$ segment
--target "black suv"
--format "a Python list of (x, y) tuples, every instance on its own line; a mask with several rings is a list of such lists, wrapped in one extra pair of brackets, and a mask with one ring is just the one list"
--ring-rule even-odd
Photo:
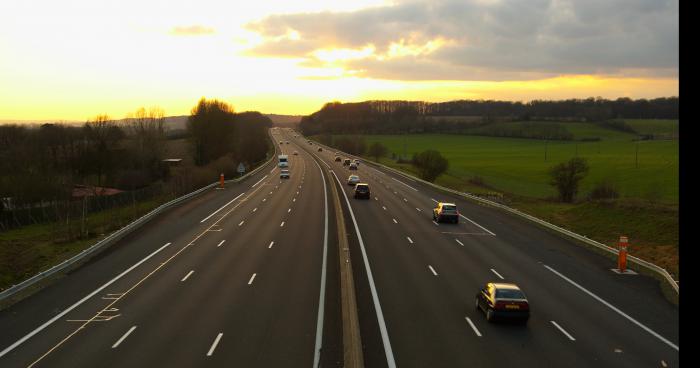
[(355, 185), (354, 194), (354, 198), (357, 199), (363, 198), (366, 199), (370, 199), (370, 189), (368, 184), (364, 183), (359, 183)]

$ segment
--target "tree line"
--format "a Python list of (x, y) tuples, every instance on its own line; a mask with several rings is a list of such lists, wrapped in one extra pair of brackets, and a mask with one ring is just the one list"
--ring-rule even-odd
[(179, 195), (217, 180), (219, 172), (226, 171), (229, 176), (234, 174), (238, 162), (250, 166), (265, 159), (272, 146), (267, 135), (267, 130), (272, 124), (269, 118), (257, 112), (235, 113), (230, 105), (217, 100), (207, 100), (202, 98), (192, 110), (185, 135), (195, 166), (172, 170), (163, 161), (168, 153), (164, 110), (159, 108), (139, 109), (118, 121), (106, 115), (99, 115), (78, 126), (59, 123), (51, 123), (34, 126), (13, 124), (0, 126), (0, 216), (4, 221), (13, 210), (46, 207), (40, 203), (68, 202), (72, 200), (73, 189), (77, 186), (96, 187), (113, 187), (127, 192), (156, 185), (171, 184), (168, 193)]
[(487, 124), (504, 121), (561, 120), (600, 122), (606, 122), (617, 119), (679, 119), (679, 97), (662, 97), (653, 99), (639, 99), (621, 98), (610, 100), (600, 98), (572, 99), (554, 101), (546, 100), (536, 100), (529, 102), (485, 100), (463, 100), (435, 103), (419, 101), (384, 101), (376, 100), (354, 103), (329, 102), (318, 111), (301, 119), (300, 128), (305, 135), (315, 135), (324, 133), (337, 134), (390, 134), (419, 132), (423, 133), (444, 132), (468, 133), (470, 129)]

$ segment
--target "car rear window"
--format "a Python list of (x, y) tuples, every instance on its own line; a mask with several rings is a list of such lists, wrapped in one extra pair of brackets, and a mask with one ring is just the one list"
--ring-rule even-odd
[(357, 191), (362, 192), (367, 192), (369, 190), (368, 186), (364, 185), (357, 185), (356, 188)]
[(526, 299), (525, 295), (519, 290), (511, 289), (498, 289), (496, 292), (496, 298), (511, 299)]
[(443, 210), (448, 211), (456, 211), (456, 206), (450, 205), (443, 205)]

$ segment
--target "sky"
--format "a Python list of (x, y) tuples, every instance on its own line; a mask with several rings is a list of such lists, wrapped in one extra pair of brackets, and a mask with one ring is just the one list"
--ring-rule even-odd
[(442, 101), (462, 99), (490, 99), (520, 101), (597, 97), (609, 98), (629, 97), (634, 99), (679, 96), (679, 1), (651, 0), (447, 0), (249, 1), (201, 0), (27, 0), (0, 2), (0, 120), (54, 120), (81, 121), (103, 114), (120, 119), (142, 107), (161, 107), (168, 116), (187, 115), (201, 97), (223, 100), (239, 111), (257, 110), (266, 113), (307, 115), (331, 101), (351, 102), (379, 99)]

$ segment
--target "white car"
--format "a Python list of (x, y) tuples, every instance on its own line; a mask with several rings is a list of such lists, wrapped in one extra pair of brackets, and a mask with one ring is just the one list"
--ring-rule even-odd
[(290, 173), (289, 169), (281, 169), (280, 172), (280, 179), (289, 179), (290, 177)]
[(354, 185), (360, 183), (360, 179), (358, 175), (350, 175), (347, 182), (348, 185)]
[(354, 159), (353, 163), (357, 164), (355, 165), (358, 166), (360, 165), (360, 160), (358, 159)]

